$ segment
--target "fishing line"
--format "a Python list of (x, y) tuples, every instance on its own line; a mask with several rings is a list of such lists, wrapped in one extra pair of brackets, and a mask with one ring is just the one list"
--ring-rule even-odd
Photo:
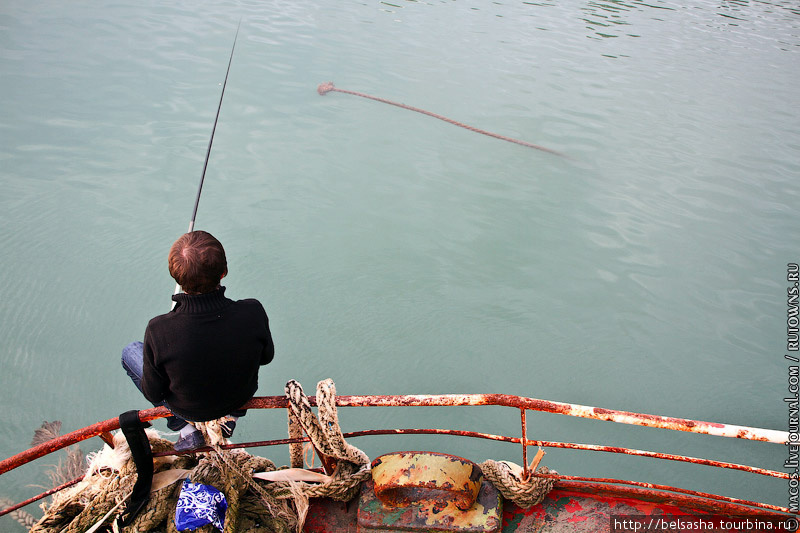
[(564, 157), (562, 153), (542, 146), (494, 133), (471, 126), (432, 112), (382, 98), (358, 92), (336, 88), (332, 82), (327, 82), (319, 85), (317, 90), (320, 95), (324, 95), (329, 92), (338, 92), (357, 96), (396, 106), (405, 109), (413, 111), (430, 116), (468, 130), (502, 140), (554, 154)]
[[(239, 31), (241, 24), (240, 18), (237, 28), (227, 68), (213, 125), (211, 134), (206, 152), (205, 159), (199, 184), (193, 209), (187, 232), (188, 233), (193, 232), (196, 218), (205, 177), (217, 125), (225, 92)], [(181, 289), (180, 284), (176, 283), (175, 294), (180, 293)]]

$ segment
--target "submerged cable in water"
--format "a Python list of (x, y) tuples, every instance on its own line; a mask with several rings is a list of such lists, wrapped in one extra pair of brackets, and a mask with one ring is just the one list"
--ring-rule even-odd
[(318, 92), (321, 96), (332, 91), (358, 96), (369, 99), (392, 105), (427, 115), (474, 132), (535, 149), (561, 156), (564, 155), (557, 151), (525, 141), (520, 140), (487, 131), (462, 123), (441, 115), (425, 110), (404, 104), (358, 92), (336, 88), (332, 82), (327, 82), (318, 85)]

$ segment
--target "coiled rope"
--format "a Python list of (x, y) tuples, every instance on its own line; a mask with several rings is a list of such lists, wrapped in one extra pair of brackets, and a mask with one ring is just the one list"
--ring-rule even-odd
[[(329, 481), (319, 484), (296, 481), (266, 481), (253, 478), (253, 474), (277, 470), (272, 462), (240, 450), (224, 450), (219, 446), (226, 442), (222, 435), (221, 426), (225, 419), (195, 424), (213, 451), (196, 456), (184, 455), (156, 464), (155, 474), (172, 471), (165, 486), (154, 490), (148, 503), (125, 532), (175, 531), (174, 516), (182, 485), (176, 481), (190, 476), (193, 482), (214, 486), (226, 495), (228, 506), (223, 533), (301, 532), (310, 497), (324, 497), (347, 502), (356, 495), (362, 482), (370, 477), (369, 458), (359, 449), (345, 442), (338, 421), (335, 402), (335, 386), (330, 379), (318, 383), (317, 397), (320, 416), (315, 416), (299, 383), (290, 380), (286, 387), (291, 412), (296, 421), (295, 433), (306, 431), (316, 449), (337, 460), (336, 469)], [(130, 494), (136, 479), (135, 465), (126, 450), (125, 438), (118, 438), (114, 450), (107, 452), (113, 457), (101, 466), (93, 464), (83, 481), (71, 488), (55, 495), (43, 518), (29, 529), (33, 533), (82, 533), (122, 512), (121, 504)], [(154, 452), (170, 451), (174, 445), (152, 433), (147, 436)], [(211, 526), (204, 526), (196, 531), (204, 532), (214, 531)]]
[(558, 151), (525, 141), (490, 132), (449, 118), (423, 109), (396, 102), (386, 99), (358, 92), (336, 88), (333, 82), (327, 82), (319, 85), (317, 90), (320, 95), (324, 95), (330, 92), (338, 92), (361, 97), (388, 104), (427, 115), (465, 129), (502, 140), (542, 151), (561, 156), (565, 156)]
[[(328, 497), (341, 501), (348, 501), (355, 496), (361, 483), (371, 477), (369, 457), (361, 450), (345, 442), (339, 423), (335, 402), (335, 386), (331, 378), (318, 382), (316, 395), (319, 417), (314, 414), (300, 384), (292, 379), (287, 383), (285, 389), (289, 402), (289, 407), (293, 420), (306, 432), (315, 448), (324, 454), (337, 460), (337, 465), (330, 482), (316, 485), (308, 484), (301, 484), (304, 494), (309, 497)], [(289, 431), (297, 435), (297, 429)]]
[[(484, 476), (501, 494), (505, 499), (513, 501), (521, 507), (526, 508), (541, 503), (545, 497), (552, 489), (556, 479), (539, 477), (532, 475), (526, 480), (507, 463), (503, 461), (485, 460), (480, 466)], [(556, 474), (546, 467), (540, 467), (536, 473), (545, 474)]]

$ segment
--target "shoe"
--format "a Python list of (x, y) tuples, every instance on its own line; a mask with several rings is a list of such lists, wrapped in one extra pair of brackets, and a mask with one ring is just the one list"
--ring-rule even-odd
[(227, 439), (231, 438), (235, 429), (236, 425), (236, 421), (229, 420), (222, 424), (221, 425), (221, 430), (223, 437)]
[(181, 452), (194, 450), (206, 446), (206, 444), (203, 435), (199, 431), (195, 431), (185, 437), (181, 437), (173, 446), (175, 450)]

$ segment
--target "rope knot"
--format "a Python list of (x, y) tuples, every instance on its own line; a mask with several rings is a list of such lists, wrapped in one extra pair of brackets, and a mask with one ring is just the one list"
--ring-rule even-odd
[(331, 91), (335, 89), (334, 83), (332, 82), (326, 82), (319, 85), (317, 90), (320, 95), (325, 95), (326, 93)]

